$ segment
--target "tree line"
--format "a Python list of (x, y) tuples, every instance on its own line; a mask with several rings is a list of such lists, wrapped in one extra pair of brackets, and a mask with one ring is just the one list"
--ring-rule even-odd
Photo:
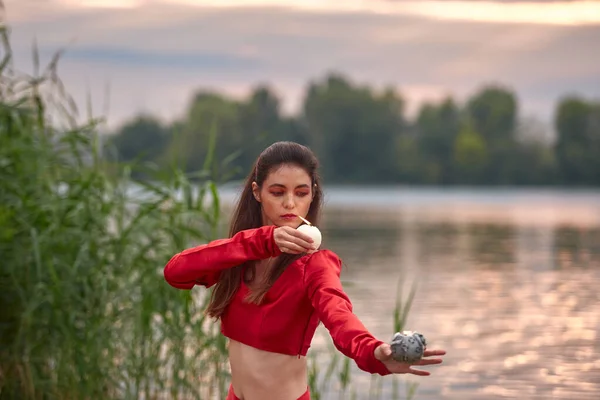
[(183, 118), (167, 125), (152, 115), (138, 115), (109, 135), (106, 141), (105, 154), (110, 160), (149, 162), (159, 168), (174, 164), (188, 172), (201, 170), (208, 154), (211, 132), (216, 138), (214, 174), (222, 181), (242, 179), (262, 149), (277, 140), (291, 140), (310, 146), (321, 159), (323, 176), (329, 183), (463, 185), (535, 185), (600, 186), (600, 103), (575, 96), (565, 96), (557, 101), (553, 114), (554, 140), (549, 140), (540, 135), (540, 127), (519, 116), (518, 98), (513, 90), (498, 84), (483, 86), (462, 104), (451, 97), (438, 101), (423, 104), (411, 120), (406, 115), (405, 99), (393, 89), (378, 91), (370, 87), (357, 85), (343, 75), (332, 73), (308, 84), (301, 109), (297, 115), (287, 116), (282, 113), (280, 100), (269, 86), (257, 86), (245, 100), (234, 100), (216, 92), (200, 91), (195, 94)]

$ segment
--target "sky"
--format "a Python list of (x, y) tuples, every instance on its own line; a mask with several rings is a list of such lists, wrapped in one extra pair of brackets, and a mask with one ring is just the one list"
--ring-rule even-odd
[(58, 69), (67, 89), (81, 106), (91, 97), (94, 115), (106, 116), (109, 127), (116, 127), (140, 113), (152, 113), (167, 122), (183, 116), (191, 98), (198, 90), (213, 90), (240, 99), (259, 84), (268, 84), (281, 98), (284, 113), (296, 113), (301, 107), (306, 87), (310, 82), (321, 80), (330, 72), (344, 73), (353, 83), (380, 89), (392, 86), (407, 100), (409, 117), (425, 101), (437, 101), (450, 94), (461, 102), (487, 84), (502, 84), (518, 95), (520, 115), (525, 118), (534, 117), (550, 125), (556, 103), (562, 96), (574, 94), (600, 101), (600, 1), (521, 1), (295, 0), (4, 0), (17, 68), (31, 73), (32, 44), (36, 39), (42, 62), (47, 62), (57, 50), (66, 49)]

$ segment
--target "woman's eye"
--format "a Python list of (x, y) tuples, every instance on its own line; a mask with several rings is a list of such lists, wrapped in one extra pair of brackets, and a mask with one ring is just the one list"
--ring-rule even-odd
[(300, 192), (296, 194), (300, 197), (304, 197), (308, 195), (310, 193), (304, 192)]
[(278, 197), (283, 195), (283, 192), (272, 192), (272, 195)]

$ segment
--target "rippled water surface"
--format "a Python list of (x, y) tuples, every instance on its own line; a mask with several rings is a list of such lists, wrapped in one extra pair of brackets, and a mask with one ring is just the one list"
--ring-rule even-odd
[[(445, 348), (448, 353), (442, 366), (431, 367), (432, 377), (409, 379), (420, 384), (415, 399), (600, 399), (600, 220), (600, 192), (553, 192), (455, 191), (346, 188), (329, 190), (322, 228), (325, 246), (337, 252), (346, 263), (342, 278), (355, 307), (355, 311), (374, 334), (383, 339), (392, 338), (393, 312), (399, 279), (403, 276), (406, 293), (411, 282), (418, 282), (418, 290), (408, 320), (407, 328), (425, 333), (431, 348)], [(354, 379), (359, 388), (359, 398), (368, 398), (370, 376), (355, 370)], [(386, 398), (391, 389), (390, 380), (384, 379), (381, 398)]]

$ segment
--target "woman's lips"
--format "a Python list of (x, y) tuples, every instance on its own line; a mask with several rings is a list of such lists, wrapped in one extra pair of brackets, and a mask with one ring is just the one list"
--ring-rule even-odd
[(286, 215), (282, 215), (281, 218), (284, 219), (289, 220), (297, 218), (296, 215), (292, 214), (284, 214)]

